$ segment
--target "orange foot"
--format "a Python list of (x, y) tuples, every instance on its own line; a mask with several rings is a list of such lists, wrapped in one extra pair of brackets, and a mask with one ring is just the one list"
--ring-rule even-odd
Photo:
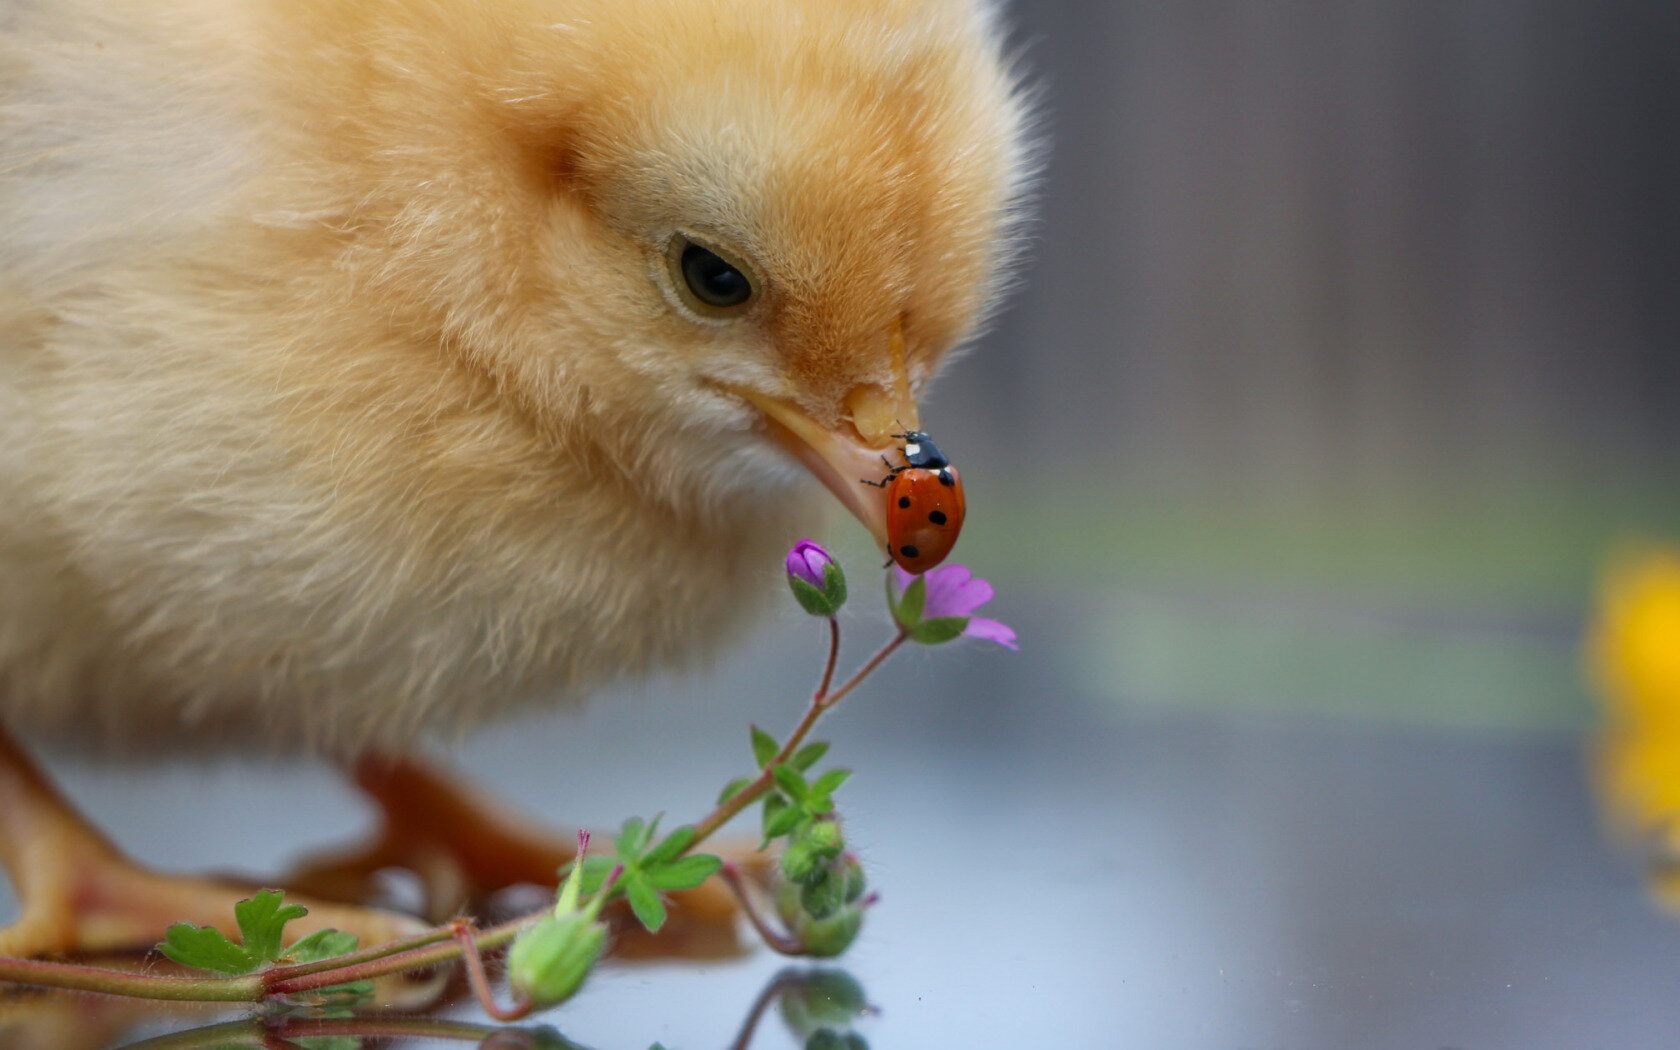
[[(367, 845), (307, 861), (285, 884), (328, 899), (358, 902), (372, 899), (376, 891), (374, 877), (380, 870), (396, 868), (412, 871), (422, 883), (426, 916), (442, 923), (499, 890), (519, 884), (556, 887), (559, 871), (575, 854), (575, 839), (535, 824), (512, 813), (495, 800), (444, 773), (411, 760), (374, 756), (356, 763), (353, 778), (378, 806), (382, 825)], [(726, 888), (714, 880), (696, 889), (671, 895), (668, 922), (655, 938), (632, 922), (619, 922), (614, 952), (621, 957), (724, 958), (744, 953), (737, 926), (738, 909)], [(762, 875), (766, 869), (760, 854), (740, 860), (749, 873)]]
[[(19, 957), (112, 953), (148, 949), (161, 940), (168, 925), (180, 921), (212, 926), (237, 936), (233, 904), (252, 895), (258, 888), (229, 881), (168, 875), (137, 865), (85, 822), (8, 736), (0, 730), (0, 861), (10, 878), (22, 911), (16, 922), (0, 931), (0, 955)], [(286, 928), (291, 937), (330, 927), (356, 934), (362, 945), (379, 944), (422, 931), (426, 927), (413, 918), (368, 908), (297, 898), (310, 912)], [(403, 997), (393, 987), (380, 992)]]

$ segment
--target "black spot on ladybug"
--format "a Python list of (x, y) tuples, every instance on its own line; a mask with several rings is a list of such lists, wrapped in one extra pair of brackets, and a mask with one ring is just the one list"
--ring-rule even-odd
[(908, 558), (915, 558), (919, 556), (919, 550), (913, 545), (904, 545), (899, 548), (901, 556)]
[(933, 510), (928, 515), (929, 521), (936, 525), (945, 525), (948, 519), (944, 512), (937, 510)]
[(898, 506), (901, 508), (907, 508), (911, 506), (911, 499), (907, 496), (901, 496), (898, 501)]

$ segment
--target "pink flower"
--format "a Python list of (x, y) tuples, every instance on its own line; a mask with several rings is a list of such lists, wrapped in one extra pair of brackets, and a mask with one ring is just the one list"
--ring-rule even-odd
[(824, 548), (810, 539), (801, 539), (787, 554), (785, 565), (790, 589), (803, 608), (813, 615), (832, 617), (846, 601), (847, 594), (844, 576), (838, 564)]
[(945, 564), (918, 576), (910, 574), (895, 565), (892, 569), (888, 587), (888, 601), (896, 620), (916, 642), (938, 644), (962, 636), (991, 641), (1013, 650), (1018, 649), (1015, 632), (1000, 621), (971, 615), (995, 596), (992, 586), (960, 564)]

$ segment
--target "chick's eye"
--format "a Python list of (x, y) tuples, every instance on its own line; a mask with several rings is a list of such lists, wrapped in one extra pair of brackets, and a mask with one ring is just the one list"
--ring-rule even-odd
[(709, 305), (725, 308), (742, 304), (751, 296), (752, 288), (744, 274), (715, 253), (691, 242), (683, 251), (681, 261), (682, 273), (688, 287), (696, 296)]
[(744, 306), (752, 300), (755, 291), (753, 283), (742, 265), (718, 251), (678, 235), (672, 243), (669, 255), (675, 281), (684, 300), (702, 312), (714, 315)]

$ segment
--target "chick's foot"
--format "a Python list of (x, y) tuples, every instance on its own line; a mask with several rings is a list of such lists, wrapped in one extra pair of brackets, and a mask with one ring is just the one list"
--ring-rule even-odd
[[(353, 779), (378, 807), (382, 824), (366, 844), (309, 860), (286, 880), (287, 885), (327, 899), (361, 902), (375, 898), (379, 871), (396, 868), (412, 872), (421, 884), (424, 914), (437, 923), (477, 907), (499, 890), (522, 884), (557, 887), (560, 871), (575, 855), (575, 832), (561, 833), (524, 818), (493, 798), (445, 772), (409, 759), (370, 755), (353, 766)], [(649, 935), (624, 914), (617, 915), (614, 954), (620, 957), (725, 958), (745, 952), (738, 930), (739, 910), (726, 888), (714, 879), (695, 889), (671, 894), (668, 921), (657, 936)], [(760, 854), (736, 858), (748, 875), (764, 876), (768, 867)], [(611, 843), (605, 834), (595, 841)]]
[[(0, 729), (0, 862), (10, 879), (21, 908), (17, 921), (0, 931), (0, 955), (24, 957), (113, 953), (148, 949), (161, 940), (169, 925), (181, 921), (212, 926), (237, 936), (234, 904), (253, 895), (257, 887), (214, 879), (177, 876), (151, 870), (125, 857), (110, 841), (86, 823), (4, 731)], [(288, 898), (309, 908), (309, 914), (286, 927), (290, 939), (329, 927), (356, 934), (365, 947), (424, 931), (419, 920), (389, 912), (301, 898)]]

